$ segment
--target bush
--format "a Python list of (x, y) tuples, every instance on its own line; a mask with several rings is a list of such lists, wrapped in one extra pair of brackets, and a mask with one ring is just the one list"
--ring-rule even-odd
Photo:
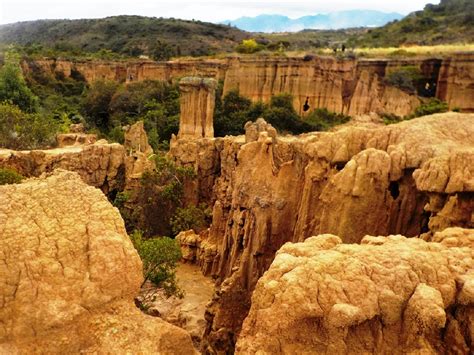
[(141, 185), (136, 197), (136, 204), (133, 210), (133, 214), (130, 218), (130, 222), (127, 226), (127, 230), (139, 229), (143, 231), (145, 236), (160, 235), (172, 235), (172, 231), (171, 220), (175, 213), (177, 208), (182, 207), (182, 200), (184, 192), (184, 183), (189, 180), (197, 176), (192, 168), (179, 167), (172, 161), (164, 155), (159, 153), (153, 156), (156, 167), (153, 171), (148, 171), (143, 174), (141, 181)]
[(0, 70), (0, 102), (7, 101), (17, 106), (24, 111), (30, 113), (36, 112), (38, 107), (38, 98), (35, 96), (27, 85), (22, 73), (20, 66), (18, 63), (19, 59), (11, 54), (7, 54), (6, 62)]
[(0, 185), (11, 184), (16, 184), (21, 182), (24, 178), (25, 177), (15, 171), (15, 170), (7, 168), (0, 168)]
[(236, 48), (236, 52), (241, 53), (250, 54), (255, 53), (264, 49), (264, 46), (260, 44), (259, 45), (255, 39), (250, 39), (246, 40), (244, 39), (241, 44), (239, 44)]
[(411, 115), (410, 118), (419, 117), (429, 115), (437, 113), (443, 113), (448, 111), (449, 110), (448, 105), (447, 103), (440, 100), (436, 98), (432, 98), (427, 102), (421, 105), (415, 110), (414, 114)]
[(403, 117), (398, 116), (394, 114), (384, 113), (386, 114), (382, 114), (381, 117), (383, 119), (383, 123), (386, 125), (395, 124), (400, 122), (403, 121)]
[(415, 94), (417, 91), (417, 86), (419, 82), (422, 78), (422, 74), (419, 68), (410, 66), (407, 66), (388, 74), (385, 81), (388, 85), (394, 86), (410, 94)]
[(110, 81), (96, 81), (91, 86), (84, 97), (81, 103), (82, 111), (87, 121), (91, 126), (96, 127), (102, 131), (105, 132), (111, 127), (109, 106), (118, 87), (117, 83)]
[(0, 104), (0, 147), (19, 150), (20, 149), (34, 149), (47, 147), (54, 143), (56, 133), (60, 128), (58, 122), (43, 115), (26, 113), (22, 111), (16, 106), (5, 102)]
[(184, 293), (178, 286), (176, 278), (176, 269), (178, 261), (181, 259), (182, 255), (179, 245), (176, 240), (166, 237), (157, 237), (144, 240), (141, 231), (134, 231), (130, 237), (135, 247), (143, 262), (143, 272), (144, 280), (142, 286), (148, 281), (163, 289), (168, 297), (173, 296), (183, 297)]
[(322, 109), (316, 109), (309, 114), (304, 120), (307, 124), (311, 126), (312, 130), (317, 131), (324, 131), (328, 130), (333, 127), (347, 122), (350, 120), (350, 116), (347, 116), (343, 114), (339, 114), (335, 113), (324, 108)]
[(212, 219), (212, 210), (205, 204), (201, 204), (198, 206), (191, 206), (183, 208), (177, 208), (176, 212), (171, 220), (171, 224), (173, 232), (176, 235), (182, 231), (193, 229), (197, 234), (209, 226)]

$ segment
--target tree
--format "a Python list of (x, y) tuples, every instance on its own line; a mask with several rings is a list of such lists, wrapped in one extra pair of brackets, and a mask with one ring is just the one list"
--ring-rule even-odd
[(105, 131), (110, 127), (110, 120), (109, 105), (112, 99), (112, 98), (118, 87), (117, 83), (110, 81), (95, 81), (92, 85), (83, 99), (81, 105), (83, 113), (87, 121), (93, 126)]
[(177, 284), (176, 275), (177, 262), (181, 259), (182, 255), (179, 245), (176, 240), (166, 237), (157, 237), (145, 240), (144, 241), (142, 232), (136, 230), (131, 234), (131, 239), (135, 247), (143, 262), (143, 273), (144, 279), (142, 286), (148, 281), (163, 289), (168, 297), (174, 295), (179, 297), (183, 297), (183, 292)]
[(12, 53), (7, 53), (4, 66), (0, 69), (0, 102), (7, 101), (17, 106), (23, 111), (31, 113), (36, 111), (38, 107), (38, 99), (32, 92), (27, 85), (22, 73), (19, 63), (19, 59), (18, 56)]
[(257, 43), (258, 42), (254, 39), (246, 39), (248, 40), (243, 39), (241, 44), (240, 44), (236, 47), (236, 51), (240, 53), (252, 54), (261, 50), (265, 47), (264, 46)]
[(5, 147), (11, 149), (34, 149), (49, 146), (54, 142), (55, 136), (60, 127), (58, 123), (53, 119), (48, 118), (47, 116), (34, 113), (26, 113), (20, 110), (17, 106), (5, 102), (0, 104), (0, 147)]

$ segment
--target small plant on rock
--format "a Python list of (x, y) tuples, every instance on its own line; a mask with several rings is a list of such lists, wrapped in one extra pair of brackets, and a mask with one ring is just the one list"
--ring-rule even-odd
[(24, 178), (24, 176), (23, 176), (14, 170), (13, 169), (5, 168), (0, 168), (0, 185), (11, 184), (16, 184), (21, 182)]

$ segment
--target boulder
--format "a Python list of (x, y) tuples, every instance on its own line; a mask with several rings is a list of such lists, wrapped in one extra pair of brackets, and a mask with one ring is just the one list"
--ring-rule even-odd
[(245, 321), (237, 343), (236, 354), (260, 353), (283, 354), (308, 353), (389, 353), (393, 354), (418, 353), (466, 353), (474, 347), (473, 339), (469, 336), (474, 329), (474, 300), (473, 296), (474, 268), (474, 243), (467, 247), (453, 247), (450, 238), (457, 239), (459, 235), (474, 235), (474, 230), (452, 231), (448, 230), (440, 243), (429, 243), (417, 238), (408, 239), (401, 236), (377, 237), (366, 236), (360, 244), (344, 245), (340, 238), (329, 234), (312, 237), (301, 243), (287, 243), (278, 252), (270, 268), (258, 282), (252, 297), (251, 309)]
[(101, 191), (84, 183), (78, 174), (58, 169), (51, 175), (26, 180), (23, 184), (0, 186), (0, 353), (112, 353), (123, 352), (146, 353), (175, 353), (184, 354), (195, 353), (190, 336), (184, 330), (143, 314), (134, 306), (133, 299), (138, 293), (142, 280), (142, 263), (125, 230), (123, 221), (117, 209), (111, 205)]

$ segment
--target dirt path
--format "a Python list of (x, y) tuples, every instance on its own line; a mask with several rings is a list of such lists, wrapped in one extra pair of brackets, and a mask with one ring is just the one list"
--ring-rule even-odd
[(206, 306), (211, 299), (214, 289), (214, 284), (211, 278), (203, 276), (198, 266), (189, 264), (180, 264), (177, 269), (177, 276), (178, 284), (185, 294), (182, 299), (175, 297), (166, 298), (163, 292), (156, 289), (145, 286), (142, 290), (142, 295), (154, 290), (155, 300), (149, 303), (146, 312), (151, 315), (160, 317), (167, 322), (174, 324), (186, 330), (190, 333), (196, 348), (199, 348), (199, 344), (206, 325), (204, 317)]

